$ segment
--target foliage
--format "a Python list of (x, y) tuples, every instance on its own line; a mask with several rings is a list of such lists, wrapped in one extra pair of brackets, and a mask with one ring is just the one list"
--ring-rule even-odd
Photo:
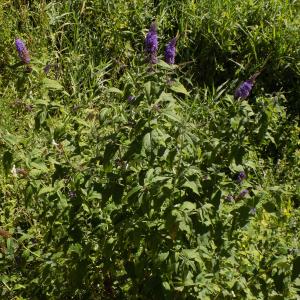
[[(0, 152), (2, 156), (0, 187), (0, 295), (5, 299), (295, 299), (300, 289), (299, 264), (299, 231), (300, 176), (299, 127), (297, 117), (299, 86), (299, 34), (296, 29), (300, 21), (295, 17), (300, 4), (296, 1), (172, 1), (86, 1), (5, 1), (0, 6), (1, 66), (1, 95)], [(233, 92), (239, 81), (236, 76), (249, 77), (262, 66), (268, 52), (270, 57), (250, 98), (245, 101), (234, 100)], [(159, 64), (148, 66), (144, 50), (144, 38), (154, 15), (157, 19), (159, 39)], [(177, 65), (168, 65), (162, 61), (165, 43), (175, 36), (179, 30)], [(17, 52), (13, 49), (15, 36), (25, 40), (31, 56), (30, 68), (19, 63)], [(239, 172), (245, 172), (246, 178), (238, 181)]]

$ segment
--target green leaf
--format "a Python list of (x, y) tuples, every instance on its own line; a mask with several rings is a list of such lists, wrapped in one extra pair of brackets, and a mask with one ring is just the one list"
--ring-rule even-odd
[(151, 150), (151, 134), (149, 131), (148, 134), (147, 132), (143, 138), (143, 147), (146, 152), (150, 152)]
[(187, 181), (181, 186), (186, 187), (192, 190), (195, 194), (200, 195), (198, 187), (196, 183), (192, 181)]
[(63, 88), (63, 87), (58, 81), (47, 78), (44, 78), (42, 82), (43, 83), (43, 87), (47, 89), (58, 90), (62, 90)]
[(58, 208), (61, 209), (62, 209), (66, 208), (68, 204), (66, 196), (59, 190), (58, 189), (57, 194), (60, 200), (58, 204)]
[(188, 201), (186, 201), (181, 205), (180, 209), (181, 207), (181, 210), (185, 210), (192, 211), (196, 209), (196, 204)]
[(113, 157), (117, 154), (116, 153), (119, 148), (118, 144), (113, 142), (110, 142), (109, 144), (108, 142), (105, 148), (103, 160), (103, 164), (106, 170), (108, 168), (112, 165), (113, 161)]
[(162, 92), (157, 102), (159, 103), (163, 102), (168, 103), (175, 103), (176, 101), (172, 94), (170, 93), (168, 93)]
[(181, 123), (182, 123), (182, 121), (178, 115), (174, 111), (169, 109), (164, 109), (162, 115), (163, 115), (176, 122)]
[(146, 96), (149, 101), (151, 98), (151, 82), (149, 81), (144, 84), (144, 85), (146, 93)]
[(113, 87), (112, 87), (108, 89), (108, 92), (113, 93), (114, 93), (118, 94), (123, 95), (123, 92), (117, 88)]
[(265, 210), (269, 213), (272, 213), (277, 211), (277, 209), (274, 203), (273, 203), (269, 201), (269, 202), (264, 203), (263, 206)]
[(142, 189), (142, 186), (137, 186), (133, 188), (128, 192), (127, 196), (126, 194), (126, 199), (130, 198), (130, 197)]
[(161, 60), (158, 60), (160, 61), (156, 64), (159, 66), (163, 69), (169, 70), (173, 70), (174, 69), (174, 65), (167, 64), (165, 61)]
[(274, 266), (281, 269), (286, 270), (286, 271), (290, 269), (290, 264), (287, 258), (284, 256), (285, 257), (280, 257), (274, 260), (273, 262), (273, 266)]
[(44, 172), (48, 172), (48, 169), (46, 165), (42, 162), (31, 162), (31, 167), (32, 167), (39, 170)]
[(166, 281), (162, 283), (163, 286), (165, 290), (170, 291), (171, 289), (171, 288), (168, 282), (166, 282)]
[(51, 186), (46, 186), (42, 188), (41, 189), (38, 194), (39, 196), (44, 194), (48, 194), (54, 191), (54, 188)]
[(300, 278), (298, 278), (300, 277), (296, 278), (295, 283), (294, 281), (295, 286), (300, 287)]
[(169, 252), (162, 252), (164, 253), (160, 253), (158, 256), (158, 259), (160, 262), (164, 262), (168, 257), (169, 256)]
[(19, 138), (9, 133), (6, 133), (3, 137), (4, 141), (8, 143), (9, 144), (11, 145), (9, 146), (13, 146), (19, 143)]
[(186, 89), (181, 83), (177, 81), (178, 82), (173, 83), (171, 87), (171, 90), (177, 93), (179, 93), (189, 96), (189, 92)]
[(12, 153), (9, 151), (5, 151), (5, 153), (3, 155), (2, 162), (6, 175), (10, 172), (11, 166), (12, 168), (13, 157)]
[(158, 182), (162, 182), (170, 179), (170, 177), (162, 176), (156, 176), (152, 178), (151, 181), (153, 183)]
[(194, 259), (198, 259), (200, 258), (198, 249), (183, 249), (182, 252), (183, 256), (184, 256), (189, 259), (193, 260)]

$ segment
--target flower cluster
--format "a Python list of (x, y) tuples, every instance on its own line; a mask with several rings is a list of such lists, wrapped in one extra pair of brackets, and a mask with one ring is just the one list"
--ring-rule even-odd
[(176, 47), (177, 37), (174, 37), (167, 45), (165, 51), (165, 61), (169, 64), (173, 64), (175, 63)]
[(234, 202), (234, 197), (230, 194), (226, 196), (225, 199), (230, 202)]
[(157, 59), (158, 43), (157, 27), (155, 22), (153, 22), (150, 27), (149, 31), (146, 37), (145, 42), (146, 51), (149, 56), (150, 60), (150, 63), (153, 64), (157, 63)]
[[(158, 43), (158, 39), (157, 28), (155, 21), (151, 25), (146, 37), (145, 42), (145, 46), (149, 61), (152, 64), (156, 64), (157, 62)], [(174, 64), (175, 62), (176, 48), (177, 37), (175, 37), (166, 45), (165, 54), (165, 61), (169, 64)]]
[(234, 202), (235, 200), (239, 200), (244, 198), (248, 193), (249, 195), (249, 190), (247, 189), (245, 189), (241, 191), (238, 195), (234, 195), (228, 194), (225, 198), (226, 201), (230, 202)]
[(17, 38), (15, 41), (16, 48), (18, 52), (19, 56), (23, 63), (28, 64), (30, 63), (30, 57), (28, 49), (27, 49), (25, 44), (21, 39)]
[[(247, 80), (239, 85), (239, 86), (235, 91), (234, 98), (236, 99), (240, 99), (244, 100), (245, 99), (249, 96), (254, 85), (257, 77), (261, 74), (262, 70), (262, 69), (259, 71), (258, 71), (252, 76)], [(267, 60), (265, 61), (265, 65), (268, 59), (268, 57)]]
[(239, 173), (237, 177), (237, 182), (240, 183), (245, 179), (246, 179), (246, 176), (245, 171), (244, 173), (243, 171)]
[(245, 189), (241, 191), (238, 196), (238, 199), (244, 198), (249, 192), (249, 190), (247, 189)]
[(249, 96), (254, 84), (252, 80), (247, 80), (241, 84), (240, 85), (236, 90), (234, 96), (235, 99), (245, 99)]

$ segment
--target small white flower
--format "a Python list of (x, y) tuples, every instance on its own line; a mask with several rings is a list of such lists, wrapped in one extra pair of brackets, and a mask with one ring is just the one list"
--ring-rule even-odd
[(15, 166), (14, 164), (11, 170), (12, 175), (13, 177), (17, 177), (17, 170)]
[(54, 138), (52, 141), (52, 145), (56, 147), (60, 145), (59, 144), (55, 142)]

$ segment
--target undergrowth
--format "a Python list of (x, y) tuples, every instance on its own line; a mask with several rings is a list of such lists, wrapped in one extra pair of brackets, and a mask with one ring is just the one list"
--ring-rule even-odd
[[(18, 1), (1, 1), (0, 8), (0, 93), (1, 97), (0, 140), (1, 163), (0, 168), (0, 294), (3, 299), (296, 299), (300, 289), (299, 266), (299, 204), (300, 200), (299, 99), (299, 1), (260, 0), (234, 1), (195, 1), (189, 0), (163, 1)], [(143, 41), (154, 18), (157, 24), (159, 40), (158, 64), (148, 65)], [(245, 100), (233, 99), (236, 86), (261, 70), (250, 97)], [(164, 45), (178, 34), (176, 64), (170, 66), (164, 62)], [(31, 58), (30, 65), (20, 63), (14, 43), (16, 37), (26, 42)]]

